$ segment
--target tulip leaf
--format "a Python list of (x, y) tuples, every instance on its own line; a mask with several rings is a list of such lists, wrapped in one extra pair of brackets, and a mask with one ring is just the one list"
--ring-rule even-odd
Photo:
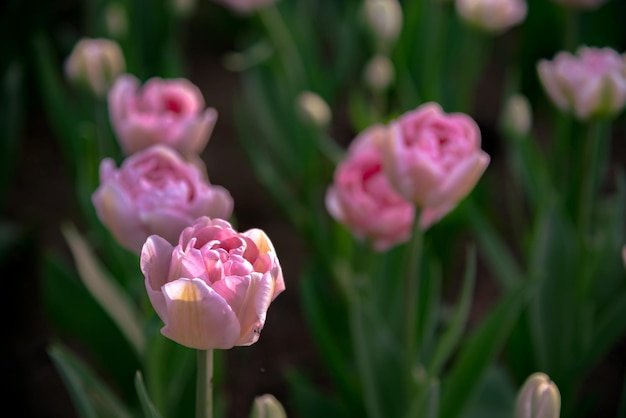
[(60, 344), (55, 344), (50, 347), (48, 351), (55, 364), (71, 395), (79, 414), (83, 418), (115, 417), (118, 418), (131, 418), (132, 414), (128, 410), (103, 382), (89, 369), (87, 365)]
[(522, 281), (523, 275), (518, 263), (515, 259), (504, 240), (497, 232), (495, 228), (491, 225), (477, 207), (471, 201), (467, 201), (466, 207), (471, 226), (487, 263), (496, 278), (499, 282), (503, 289), (509, 290)]
[(162, 418), (158, 412), (151, 401), (149, 397), (143, 381), (142, 373), (138, 370), (135, 376), (135, 385), (140, 402), (145, 418)]
[(73, 225), (67, 224), (63, 226), (62, 231), (73, 255), (77, 269), (84, 284), (94, 297), (101, 305), (117, 325), (136, 351), (140, 358), (144, 352), (146, 344), (142, 326), (137, 319), (141, 317), (136, 307), (122, 289), (100, 264), (86, 241), (79, 233)]
[(481, 322), (480, 326), (472, 332), (467, 342), (462, 348), (449, 374), (443, 380), (440, 418), (458, 418), (474, 393), (480, 380), (503, 346), (528, 299), (534, 286), (532, 282), (526, 282), (519, 285), (500, 300), (488, 315)]

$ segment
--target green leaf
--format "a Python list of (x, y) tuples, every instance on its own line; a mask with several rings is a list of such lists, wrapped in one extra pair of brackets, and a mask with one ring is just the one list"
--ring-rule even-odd
[(455, 418), (460, 416), (470, 398), (475, 391), (480, 380), (503, 346), (528, 299), (530, 292), (533, 288), (532, 283), (528, 282), (519, 285), (498, 302), (496, 306), (471, 335), (466, 344), (462, 348), (450, 372), (443, 381), (443, 389), (440, 418)]
[(150, 399), (146, 390), (141, 372), (138, 370), (135, 377), (135, 385), (142, 409), (143, 413), (146, 418), (161, 418), (160, 414), (158, 413)]
[(115, 417), (118, 418), (131, 418), (132, 416), (128, 409), (95, 374), (80, 360), (69, 351), (59, 344), (55, 344), (50, 347), (48, 351), (56, 366), (70, 393), (79, 414), (83, 418)]
[(89, 245), (72, 224), (67, 224), (61, 228), (72, 253), (81, 278), (86, 287), (114, 321), (141, 358), (145, 350), (146, 343), (142, 325), (137, 321), (141, 316), (136, 307), (128, 296), (113, 278), (109, 276), (93, 254)]

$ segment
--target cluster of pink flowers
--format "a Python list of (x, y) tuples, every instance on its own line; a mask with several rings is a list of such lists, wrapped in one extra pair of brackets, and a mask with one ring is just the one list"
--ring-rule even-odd
[(339, 222), (347, 226), (356, 236), (370, 239), (376, 250), (383, 250), (407, 240), (411, 235), (416, 206), (420, 208), (419, 226), (425, 230), (450, 212), (473, 188), (489, 164), (490, 158), (480, 147), (481, 138), (478, 126), (469, 116), (460, 113), (446, 114), (437, 103), (426, 103), (414, 110), (407, 112), (386, 126), (375, 126), (360, 134), (349, 148), (346, 157), (336, 169), (333, 183), (327, 191), (326, 203), (329, 213)]
[(104, 159), (100, 166), (100, 185), (93, 193), (92, 200), (100, 219), (120, 245), (141, 256), (141, 269), (145, 276), (146, 289), (155, 310), (164, 323), (161, 333), (179, 344), (198, 349), (224, 349), (256, 342), (263, 327), (269, 305), (285, 288), (282, 271), (272, 243), (263, 231), (254, 229), (242, 233), (236, 232), (228, 221), (233, 211), (233, 199), (225, 188), (211, 184), (200, 155), (208, 142), (217, 118), (217, 110), (206, 107), (201, 91), (188, 80), (152, 78), (143, 85), (131, 74), (123, 74), (116, 78), (108, 93), (109, 114), (113, 128), (126, 157), (118, 169), (111, 158)]

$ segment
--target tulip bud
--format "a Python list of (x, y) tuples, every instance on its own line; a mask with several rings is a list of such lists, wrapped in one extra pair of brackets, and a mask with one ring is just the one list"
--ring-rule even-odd
[(124, 7), (119, 3), (113, 2), (108, 5), (105, 10), (105, 20), (107, 31), (109, 35), (115, 38), (120, 38), (126, 34), (128, 27), (128, 23), (126, 11)]
[(381, 54), (374, 56), (367, 64), (364, 73), (364, 78), (368, 87), (375, 91), (384, 91), (390, 86), (395, 76), (395, 72), (393, 64), (387, 56)]
[(545, 373), (537, 372), (528, 377), (518, 394), (516, 402), (515, 413), (515, 418), (559, 418), (561, 401), (559, 391), (556, 385), (549, 378)]
[(172, 7), (175, 12), (180, 16), (186, 17), (193, 11), (196, 5), (196, 0), (171, 0)]
[(79, 84), (85, 85), (94, 93), (99, 96), (103, 96), (107, 91), (110, 85), (115, 78), (125, 70), (125, 61), (121, 50), (119, 46), (116, 42), (106, 39), (89, 39), (85, 38), (77, 43), (65, 64), (65, 71), (68, 79)]
[(456, 8), (459, 15), (464, 21), (470, 25), (487, 32), (496, 33), (502, 32), (522, 22), (526, 16), (527, 12), (527, 6), (525, 0), (456, 0)]
[(303, 120), (312, 124), (315, 126), (322, 128), (326, 127), (330, 122), (332, 116), (331, 111), (327, 103), (317, 94), (309, 91), (305, 91), (298, 96), (297, 101), (298, 110)]
[(505, 129), (517, 136), (522, 137), (528, 134), (532, 126), (532, 111), (528, 99), (524, 96), (520, 94), (514, 94), (507, 99), (503, 111), (503, 122)]
[(385, 44), (389, 44), (395, 41), (399, 35), (402, 27), (403, 14), (401, 6), (397, 0), (366, 0), (365, 7), (365, 11), (367, 22), (373, 32), (377, 37), (381, 41)]
[(287, 416), (285, 410), (281, 404), (272, 394), (266, 394), (261, 396), (256, 397), (253, 405), (251, 414), (249, 418), (286, 418)]

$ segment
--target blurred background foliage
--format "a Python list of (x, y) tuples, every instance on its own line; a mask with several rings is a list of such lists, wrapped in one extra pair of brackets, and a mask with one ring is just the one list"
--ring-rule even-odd
[[(294, 120), (297, 114), (288, 94), (295, 88), (314, 90), (333, 108), (332, 135), (343, 146), (371, 120), (367, 109), (358, 109), (361, 69), (375, 48), (364, 30), (352, 30), (362, 24), (358, 12), (360, 0), (314, 1), (282, 0), (281, 5), (300, 18), (289, 27), (299, 48), (309, 51), (303, 64), (283, 86), (274, 82), (272, 69), (283, 64), (274, 57), (265, 63), (264, 46), (258, 35), (265, 23), (257, 16), (241, 17), (207, 0), (199, 0), (190, 15), (173, 19), (169, 0), (119, 0), (128, 11), (129, 30), (118, 40), (126, 52), (128, 70), (140, 78), (186, 76), (201, 88), (208, 104), (221, 112), (215, 132), (204, 155), (212, 182), (228, 188), (234, 196), (237, 222), (242, 228), (262, 226), (273, 238), (288, 278), (288, 291), (275, 302), (263, 337), (253, 350), (235, 349), (222, 354), (228, 374), (218, 370), (217, 380), (224, 385), (224, 405), (234, 417), (246, 415), (254, 395), (270, 391), (291, 411), (316, 399), (320, 411), (325, 406), (309, 383), (330, 387), (302, 310), (296, 283), (311, 250), (300, 240), (280, 203), (265, 194), (237, 137), (253, 137), (266, 109), (262, 105), (248, 109), (255, 114), (248, 124), (236, 110), (255, 102), (250, 91), (271, 97), (280, 113)], [(91, 117), (78, 101), (57, 102), (41, 82), (61, 75), (61, 64), (81, 36), (107, 36), (103, 15), (109, 2), (102, 0), (83, 1), (7, 0), (0, 6), (0, 209), (0, 268), (8, 288), (2, 310), (10, 326), (2, 350), (5, 400), (21, 404), (28, 412), (22, 416), (71, 417), (76, 413), (46, 350), (50, 341), (63, 340), (115, 388), (115, 398), (135, 400), (134, 374), (140, 362), (116, 326), (80, 282), (59, 227), (68, 220), (82, 227), (99, 225), (87, 196), (98, 178), (77, 178), (76, 163), (64, 137), (70, 135), (71, 113)], [(547, 0), (528, 0), (529, 15), (524, 25), (496, 38), (487, 51), (481, 51), (487, 63), (476, 85), (479, 94), (469, 108), (481, 126), (485, 150), (491, 154), (495, 170), (475, 192), (474, 204), (503, 203), (487, 189), (499, 181), (497, 167), (507, 163), (497, 128), (506, 66), (519, 65), (519, 88), (534, 105), (538, 138), (547, 142), (550, 128), (543, 116), (556, 112), (545, 99), (534, 70), (539, 58), (550, 58), (563, 47), (567, 16), (563, 9)], [(583, 43), (626, 51), (626, 1), (613, 0), (595, 13), (583, 13), (577, 23)], [(625, 370), (622, 339), (592, 370), (584, 386), (607, 411), (615, 411)], [(430, 44), (438, 42), (434, 32), (421, 32), (408, 28), (394, 53), (414, 59), (405, 70), (428, 63)], [(451, 244), (463, 237), (461, 210), (437, 226), (433, 244), (447, 260), (459, 256), (459, 246)], [(471, 323), (476, 323), (500, 295), (484, 266), (479, 262), (477, 288)], [(117, 278), (137, 260), (102, 240), (107, 235), (92, 233), (95, 248)], [(244, 77), (228, 69), (234, 50), (258, 54), (264, 65)], [(415, 100), (400, 71), (396, 89), (388, 94), (405, 108), (412, 107)], [(625, 117), (615, 122), (613, 160), (623, 164)], [(163, 370), (191, 368), (181, 348), (168, 341), (157, 349), (170, 350), (181, 364), (164, 365)], [(306, 184), (306, 177), (293, 187), (311, 194), (309, 205), (323, 205), (314, 199), (327, 184)], [(179, 404), (193, 404), (189, 381), (183, 380), (176, 395)], [(497, 205), (486, 211), (497, 226), (506, 229)], [(459, 265), (449, 265), (443, 276), (459, 275)], [(299, 125), (286, 123), (279, 135), (287, 135)], [(455, 296), (454, 282), (444, 290), (448, 298)], [(58, 65), (58, 74), (45, 72), (50, 63)], [(142, 286), (143, 281), (127, 280), (125, 287)], [(453, 85), (462, 74), (446, 74)], [(480, 51), (467, 48), (467, 59)], [(289, 392), (288, 379), (298, 391)]]

